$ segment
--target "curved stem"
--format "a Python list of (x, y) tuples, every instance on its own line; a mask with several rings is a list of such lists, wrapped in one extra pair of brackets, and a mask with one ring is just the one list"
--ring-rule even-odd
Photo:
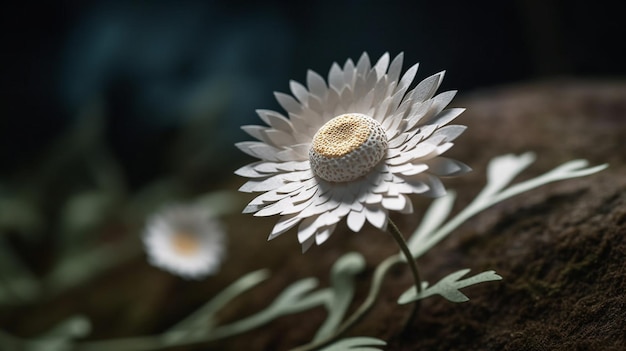
[[(394, 222), (389, 219), (388, 224), (388, 229), (396, 241), (402, 252), (409, 266), (415, 283), (416, 289), (418, 294), (421, 293), (422, 288), (421, 285), (421, 280), (417, 266), (416, 261), (407, 245), (407, 244), (402, 234)], [(419, 300), (414, 303), (412, 311), (405, 323), (404, 329), (406, 330), (413, 322), (416, 317), (419, 310)]]

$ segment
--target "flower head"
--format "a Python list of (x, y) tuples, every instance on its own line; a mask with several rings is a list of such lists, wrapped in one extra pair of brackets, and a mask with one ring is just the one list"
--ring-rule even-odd
[(149, 262), (155, 266), (185, 278), (192, 279), (200, 279), (217, 271), (225, 254), (225, 242), (224, 231), (216, 219), (211, 216), (204, 207), (187, 205), (172, 205), (151, 216), (147, 223), (143, 238)]
[(466, 129), (462, 125), (446, 125), (465, 110), (460, 108), (444, 109), (456, 94), (455, 90), (434, 95), (443, 77), (443, 72), (428, 77), (409, 90), (417, 71), (417, 63), (400, 77), (403, 55), (398, 55), (390, 63), (390, 56), (386, 52), (373, 67), (365, 52), (356, 64), (348, 58), (343, 68), (333, 63), (328, 76), (328, 83), (312, 70), (307, 72), (307, 87), (291, 80), (290, 87), (294, 97), (281, 93), (275, 93), (278, 103), (288, 112), (288, 118), (278, 112), (267, 110), (258, 110), (259, 117), (270, 126), (242, 126), (243, 130), (260, 141), (237, 143), (242, 151), (261, 160), (238, 169), (235, 173), (251, 179), (238, 190), (245, 192), (263, 192), (245, 207), (244, 213), (253, 213), (257, 216), (282, 215), (268, 238), (272, 239), (299, 224), (298, 238), (305, 252), (313, 243), (321, 244), (330, 236), (338, 222), (345, 218), (350, 229), (358, 233), (366, 221), (381, 229), (386, 229), (389, 210), (412, 214), (413, 209), (408, 194), (421, 194), (431, 196), (441, 196), (446, 192), (439, 178), (469, 172), (469, 167), (460, 162), (439, 156), (453, 145), (453, 141)]

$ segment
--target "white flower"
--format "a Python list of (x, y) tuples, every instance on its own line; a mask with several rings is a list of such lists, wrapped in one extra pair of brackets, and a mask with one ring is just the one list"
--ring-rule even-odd
[(334, 62), (328, 76), (328, 85), (322, 77), (313, 71), (307, 73), (307, 87), (291, 80), (290, 87), (294, 97), (281, 93), (275, 93), (278, 102), (288, 113), (289, 119), (276, 111), (258, 110), (259, 117), (270, 126), (242, 126), (243, 130), (260, 141), (243, 142), (236, 144), (242, 151), (261, 160), (238, 169), (235, 173), (251, 179), (238, 190), (245, 192), (263, 192), (244, 209), (244, 213), (253, 213), (257, 216), (282, 215), (268, 238), (272, 239), (299, 224), (298, 238), (305, 252), (314, 242), (319, 245), (329, 238), (338, 222), (345, 217), (349, 228), (356, 233), (361, 229), (366, 220), (379, 229), (386, 229), (389, 210), (412, 214), (412, 204), (407, 195), (415, 193), (431, 196), (441, 196), (446, 192), (438, 177), (455, 175), (467, 172), (471, 168), (460, 162), (439, 156), (453, 145), (452, 141), (466, 129), (460, 125), (445, 126), (465, 110), (460, 108), (445, 109), (457, 91), (448, 91), (434, 96), (444, 72), (426, 78), (413, 89), (408, 90), (417, 72), (417, 63), (400, 78), (403, 54), (396, 56), (391, 63), (386, 52), (372, 68), (368, 55), (364, 53), (355, 65), (349, 58), (342, 68)]
[(148, 219), (143, 239), (149, 262), (153, 265), (187, 279), (200, 279), (217, 272), (225, 255), (225, 240), (224, 231), (216, 219), (204, 207), (187, 205), (172, 205), (165, 208)]

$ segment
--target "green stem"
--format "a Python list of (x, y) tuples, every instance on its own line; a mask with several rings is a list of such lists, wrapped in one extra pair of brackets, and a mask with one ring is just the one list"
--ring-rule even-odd
[[(389, 219), (388, 224), (388, 229), (391, 234), (396, 241), (402, 252), (408, 264), (412, 274), (415, 283), (416, 289), (418, 294), (421, 293), (421, 280), (417, 266), (416, 261), (407, 245), (407, 244), (402, 234), (394, 222)], [(412, 311), (405, 323), (404, 330), (406, 331), (412, 324), (417, 316), (419, 309), (419, 300), (414, 303)]]

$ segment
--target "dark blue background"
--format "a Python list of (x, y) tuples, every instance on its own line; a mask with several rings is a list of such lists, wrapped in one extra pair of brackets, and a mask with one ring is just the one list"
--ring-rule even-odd
[[(462, 94), (486, 87), (564, 76), (622, 79), (626, 73), (623, 43), (626, 32), (618, 1), (355, 1), (222, 1), (75, 1), (5, 4), (0, 15), (2, 28), (0, 116), (0, 172), (6, 174), (41, 155), (43, 149), (70, 124), (88, 102), (100, 98), (105, 108), (107, 119), (106, 140), (126, 169), (132, 184), (139, 184), (167, 170), (161, 162), (172, 138), (191, 115), (212, 111), (216, 118), (212, 134), (205, 137), (208, 147), (220, 149), (219, 155), (233, 155), (232, 142), (248, 139), (239, 129), (240, 124), (260, 123), (253, 110), (257, 108), (279, 109), (272, 95), (273, 90), (287, 92), (289, 79), (304, 81), (306, 70), (310, 68), (325, 76), (333, 60), (342, 63), (349, 57), (357, 59), (364, 50), (375, 60), (384, 52), (405, 53), (405, 65), (420, 61), (419, 79), (445, 69), (447, 73), (442, 89), (458, 89)], [(224, 163), (220, 168), (230, 174), (234, 167)], [(222, 163), (230, 159), (216, 157), (215, 162)]]

